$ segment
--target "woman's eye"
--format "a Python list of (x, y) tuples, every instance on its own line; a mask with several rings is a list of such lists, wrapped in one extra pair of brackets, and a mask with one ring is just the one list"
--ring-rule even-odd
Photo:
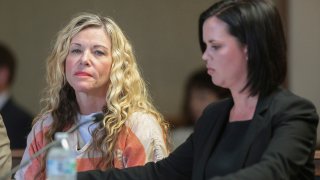
[(82, 51), (79, 49), (74, 49), (70, 51), (72, 52), (70, 53), (75, 54), (80, 54)]
[(105, 54), (103, 51), (97, 50), (93, 53), (95, 53), (95, 55), (100, 56), (106, 55)]
[(215, 50), (217, 50), (222, 46), (215, 45), (210, 46)]

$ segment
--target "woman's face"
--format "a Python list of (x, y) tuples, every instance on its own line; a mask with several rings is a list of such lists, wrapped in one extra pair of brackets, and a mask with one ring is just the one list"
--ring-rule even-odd
[(217, 85), (225, 88), (241, 90), (247, 82), (247, 48), (239, 43), (237, 39), (228, 32), (228, 25), (224, 22), (213, 16), (209, 18), (204, 22), (203, 27), (203, 41), (206, 45), (206, 49), (202, 57), (206, 64), (208, 72), (212, 79), (213, 83)]
[(111, 43), (110, 39), (102, 28), (89, 27), (81, 31), (72, 38), (70, 48), (68, 54), (66, 58), (65, 67), (66, 78), (68, 82), (74, 89), (78, 93), (88, 93), (105, 96), (107, 91), (109, 81), (110, 71), (112, 63), (111, 48)]

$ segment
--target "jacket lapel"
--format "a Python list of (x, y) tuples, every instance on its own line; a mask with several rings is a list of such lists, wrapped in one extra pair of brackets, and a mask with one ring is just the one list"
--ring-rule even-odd
[(254, 141), (255, 137), (257, 137), (258, 133), (269, 123), (268, 119), (264, 116), (266, 111), (267, 111), (269, 102), (272, 98), (270, 97), (265, 97), (263, 98), (259, 98), (257, 106), (252, 121), (246, 134), (245, 137), (244, 141), (241, 146), (239, 150), (240, 153), (237, 160), (238, 168), (236, 169), (241, 169), (244, 165), (248, 156), (251, 147)]
[[(217, 143), (217, 142), (222, 134), (223, 131), (227, 122), (228, 122), (229, 112), (233, 102), (231, 99), (227, 101), (227, 102), (219, 111), (215, 111), (215, 113), (219, 113), (220, 114), (218, 118), (216, 119), (212, 119), (212, 121), (214, 121), (211, 125), (212, 127), (210, 127), (211, 129), (210, 133), (204, 141), (206, 141), (205, 145), (198, 161), (197, 162), (196, 166), (194, 167), (195, 169), (193, 173), (193, 177), (196, 177), (197, 180), (204, 179), (205, 170), (208, 159), (209, 159), (213, 149)], [(210, 126), (210, 125), (209, 123), (208, 126)]]

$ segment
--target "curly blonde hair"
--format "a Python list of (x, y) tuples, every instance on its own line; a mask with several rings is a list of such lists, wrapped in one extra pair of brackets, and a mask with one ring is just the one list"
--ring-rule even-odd
[(50, 112), (53, 118), (52, 126), (45, 136), (46, 142), (51, 142), (53, 138), (54, 133), (60, 131), (64, 131), (72, 126), (76, 121), (77, 113), (80, 111), (75, 97), (75, 93), (73, 89), (66, 80), (65, 69), (65, 63), (66, 57), (69, 51), (71, 39), (78, 33), (86, 28), (93, 27), (103, 28), (110, 39), (112, 46), (111, 50), (112, 58), (112, 63), (110, 75), (109, 85), (106, 97), (106, 103), (102, 110), (104, 114), (104, 118), (101, 124), (93, 133), (93, 141), (91, 148), (101, 153), (103, 158), (100, 162), (103, 162), (104, 168), (113, 166), (114, 153), (118, 136), (129, 116), (135, 111), (145, 112), (153, 115), (156, 119), (162, 128), (164, 138), (167, 144), (167, 139), (168, 123), (165, 122), (162, 115), (158, 112), (152, 104), (144, 81), (141, 77), (131, 45), (121, 29), (110, 18), (88, 13), (82, 13), (70, 21), (68, 25), (62, 29), (59, 33), (51, 54), (47, 60), (47, 86), (45, 90), (45, 94), (41, 101), (44, 105), (42, 110), (35, 120), (34, 123)]

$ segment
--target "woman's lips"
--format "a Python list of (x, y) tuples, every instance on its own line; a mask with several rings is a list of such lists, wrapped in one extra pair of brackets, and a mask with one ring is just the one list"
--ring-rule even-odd
[(80, 72), (76, 72), (75, 75), (78, 76), (90, 76), (91, 78), (91, 75), (90, 74), (85, 72), (79, 71)]
[(207, 73), (210, 74), (214, 72), (215, 70), (211, 68), (207, 68)]

